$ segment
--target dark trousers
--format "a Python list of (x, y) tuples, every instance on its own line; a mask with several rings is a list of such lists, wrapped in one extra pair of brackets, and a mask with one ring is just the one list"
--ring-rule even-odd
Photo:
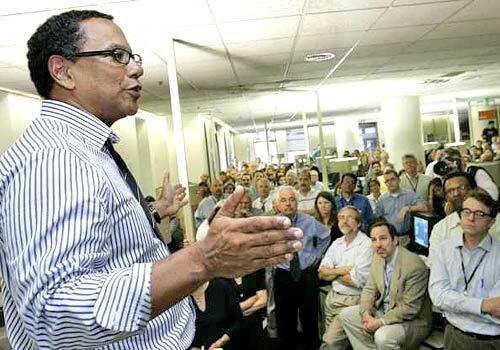
[(317, 350), (320, 346), (318, 324), (319, 299), (318, 275), (316, 269), (310, 268), (303, 270), (299, 281), (295, 282), (292, 278), (290, 272), (277, 267), (274, 279), (275, 306), (277, 329), (281, 344), (280, 349), (292, 350), (296, 349), (297, 333), (297, 313), (299, 315), (304, 337), (305, 348), (309, 350)]
[(497, 339), (477, 339), (462, 332), (456, 328), (449, 324), (447, 324), (445, 329), (444, 338), (444, 349), (447, 350), (500, 350), (500, 339), (496, 338)]

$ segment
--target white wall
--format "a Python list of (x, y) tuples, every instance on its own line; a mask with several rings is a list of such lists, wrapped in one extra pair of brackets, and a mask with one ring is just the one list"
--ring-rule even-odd
[(190, 182), (197, 183), (200, 181), (200, 175), (203, 173), (208, 173), (208, 163), (203, 120), (196, 115), (183, 115), (183, 127), (186, 146), (186, 155), (188, 178)]
[(6, 151), (9, 146), (23, 133), (30, 121), (40, 114), (41, 100), (24, 96), (0, 92), (0, 116), (1, 120), (0, 137), (0, 154)]

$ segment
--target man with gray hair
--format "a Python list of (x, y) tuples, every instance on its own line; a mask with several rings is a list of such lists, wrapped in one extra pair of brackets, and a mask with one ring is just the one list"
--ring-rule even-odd
[(304, 335), (304, 342), (306, 349), (317, 350), (319, 346), (318, 328), (319, 296), (318, 276), (316, 268), (318, 262), (330, 243), (330, 229), (320, 223), (312, 216), (297, 211), (298, 204), (296, 191), (291, 186), (285, 186), (277, 190), (276, 201), (276, 207), (279, 216), (287, 216), (291, 221), (293, 227), (301, 228), (304, 234), (302, 241), (304, 249), (295, 255), (290, 263), (277, 264), (274, 279), (274, 289), (276, 318), (278, 333), (281, 343), (281, 348), (291, 350), (296, 348), (297, 313), (298, 311)]
[(419, 195), (422, 198), (426, 200), (428, 199), (428, 187), (430, 182), (432, 178), (426, 175), (418, 173), (418, 161), (416, 157), (412, 154), (407, 154), (402, 157), (402, 161), (405, 172), (401, 175), (400, 180), (400, 188), (410, 191), (412, 191)]
[(332, 243), (321, 262), (319, 270), (319, 278), (324, 280), (331, 281), (332, 288), (326, 297), (325, 306), (325, 332), (323, 336), (323, 343), (320, 349), (345, 349), (349, 344), (338, 315), (343, 308), (359, 304), (361, 293), (369, 274), (372, 257), (372, 248), (371, 241), (366, 234), (360, 231), (362, 223), (362, 214), (355, 206), (346, 206), (338, 212), (338, 226), (344, 236), (339, 238)]

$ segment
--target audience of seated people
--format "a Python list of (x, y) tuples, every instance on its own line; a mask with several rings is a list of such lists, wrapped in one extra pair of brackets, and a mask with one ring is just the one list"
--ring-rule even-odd
[[(411, 154), (403, 156), (401, 173), (395, 170), (386, 152), (379, 149), (372, 154), (366, 151), (357, 152), (361, 166), (355, 174), (341, 174), (336, 197), (333, 189), (335, 185), (319, 182), (317, 170), (305, 166), (301, 167), (268, 165), (259, 169), (253, 164), (242, 165), (240, 171), (232, 166), (217, 179), (203, 178), (198, 195), (203, 199), (197, 212), (207, 216), (207, 202), (211, 206), (230, 195), (237, 184), (247, 188), (247, 193), (240, 209), (240, 216), (261, 215), (285, 215), (291, 218), (294, 225), (304, 230), (304, 249), (289, 263), (267, 269), (267, 279), (263, 271), (236, 279), (238, 283), (230, 283), (238, 298), (241, 315), (247, 316), (239, 320), (239, 335), (222, 334), (213, 341), (225, 349), (237, 344), (242, 349), (269, 348), (268, 338), (278, 335), (279, 341), (274, 349), (400, 348), (415, 347), (429, 335), (431, 325), (427, 287), (435, 306), (441, 308), (447, 321), (445, 340), (445, 349), (498, 349), (500, 333), (500, 287), (496, 257), (500, 252), (500, 215), (498, 211), (498, 187), (484, 168), (475, 169), (469, 162), (477, 158), (477, 149), (500, 152), (499, 139), (492, 137), (491, 146), (482, 141), (466, 152), (438, 147), (429, 154), (427, 168), (420, 166), (417, 157)], [(412, 213), (431, 212), (443, 218), (434, 225), (430, 236), (429, 259), (420, 259), (404, 248), (412, 239)], [(441, 161), (447, 165), (447, 174), (438, 175), (433, 167)], [(365, 189), (357, 193), (357, 175), (365, 178)], [(321, 305), (319, 299), (320, 282), (326, 287)], [(470, 247), (468, 236), (473, 234), (480, 238)], [(465, 278), (458, 259), (463, 255)], [(206, 196), (207, 184), (211, 182), (211, 196)], [(371, 239), (370, 249), (366, 248), (366, 239)], [(204, 232), (210, 227), (205, 219)], [(429, 283), (429, 272), (424, 262), (431, 266)], [(363, 272), (369, 265), (372, 271)]]

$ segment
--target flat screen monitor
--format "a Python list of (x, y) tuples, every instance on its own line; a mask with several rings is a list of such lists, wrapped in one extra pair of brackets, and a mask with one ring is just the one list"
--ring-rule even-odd
[(415, 243), (425, 248), (429, 248), (429, 221), (421, 217), (414, 216), (414, 239)]

